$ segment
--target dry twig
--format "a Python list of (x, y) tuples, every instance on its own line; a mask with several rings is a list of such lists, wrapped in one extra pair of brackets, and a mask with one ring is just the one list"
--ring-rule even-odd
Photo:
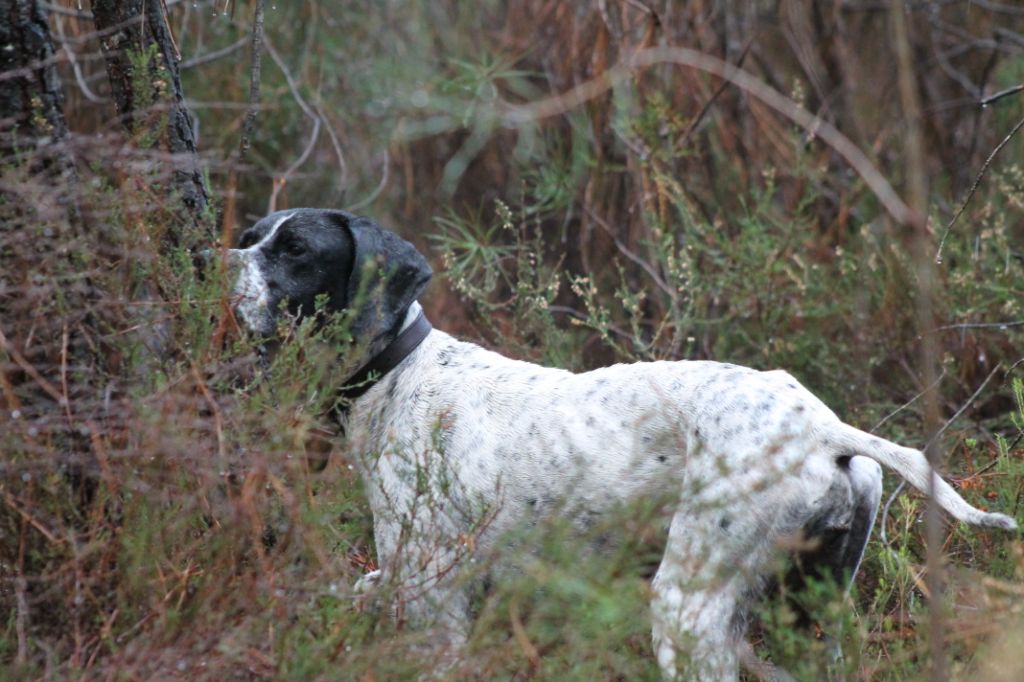
[(239, 162), (243, 161), (251, 145), (251, 139), (260, 105), (261, 56), (262, 52), (264, 21), (264, 0), (256, 0), (255, 4), (251, 44), (251, 59), (249, 99), (239, 146)]
[(900, 225), (914, 224), (914, 214), (870, 159), (848, 138), (830, 123), (822, 120), (750, 73), (725, 62), (718, 58), (693, 49), (677, 47), (655, 47), (639, 51), (606, 72), (563, 93), (524, 105), (513, 105), (506, 103), (500, 113), (505, 124), (512, 127), (565, 113), (607, 92), (617, 84), (631, 77), (635, 71), (659, 64), (674, 64), (706, 72), (729, 82), (807, 130), (811, 130), (845, 160), (864, 181), (891, 217)]
[(947, 225), (936, 252), (935, 261), (938, 265), (942, 263), (942, 252), (944, 245), (951, 230), (954, 225), (963, 213), (979, 186), (981, 181), (997, 154), (1002, 150), (1024, 125), (1024, 118), (1022, 118), (990, 154), (967, 194), (960, 207)]

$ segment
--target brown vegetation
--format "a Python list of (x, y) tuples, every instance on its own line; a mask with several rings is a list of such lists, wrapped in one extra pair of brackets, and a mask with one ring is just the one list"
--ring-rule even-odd
[[(1024, 141), (1013, 135), (1024, 115), (1024, 10), (1008, 0), (780, 0), (433, 2), (28, 1), (0, 0), (0, 663), (5, 677), (403, 679), (430, 662), (406, 661), (417, 640), (385, 615), (355, 608), (349, 586), (373, 563), (371, 531), (358, 485), (345, 464), (344, 442), (326, 418), (316, 344), (298, 330), (289, 351), (264, 366), (233, 323), (219, 266), (198, 271), (197, 250), (231, 242), (239, 228), (274, 208), (322, 204), (372, 214), (435, 255), (439, 276), (423, 302), (434, 324), (520, 356), (579, 369), (625, 359), (707, 357), (791, 370), (850, 422), (920, 446), (933, 434), (964, 494), (1018, 516), (1024, 466), (1020, 380), (1024, 327)], [(943, 585), (926, 582), (920, 500), (902, 497), (880, 519), (885, 541), (872, 544), (853, 609), (839, 596), (849, 677), (913, 678), (928, 670), (966, 675), (986, 650), (989, 679), (1013, 679), (1013, 641), (1020, 638), (1022, 545), (995, 535), (942, 527), (931, 559), (948, 558), (942, 616), (927, 625), (921, 599)], [(645, 631), (643, 552), (601, 566), (575, 567), (567, 550), (544, 545), (538, 571), (486, 602), (464, 673), (478, 678), (635, 679), (654, 676)], [(821, 672), (802, 656), (812, 645), (794, 635), (767, 641), (772, 654), (809, 680)], [(332, 466), (314, 475), (306, 456), (333, 449)], [(253, 38), (262, 48), (262, 79), (250, 89)], [(655, 521), (626, 520), (634, 536), (657, 535)], [(786, 625), (785, 609), (763, 615), (769, 623)], [(865, 158), (852, 165), (840, 137)], [(552, 604), (535, 603), (539, 583)]]

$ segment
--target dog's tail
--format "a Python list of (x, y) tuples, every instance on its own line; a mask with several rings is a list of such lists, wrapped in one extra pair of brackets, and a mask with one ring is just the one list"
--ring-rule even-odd
[[(931, 494), (930, 485), (932, 469), (922, 452), (911, 448), (903, 447), (843, 423), (836, 442), (844, 456), (853, 453), (866, 456), (884, 466), (893, 469), (914, 487), (926, 494)], [(1014, 519), (1004, 514), (984, 512), (970, 505), (944, 480), (936, 475), (934, 479), (934, 500), (955, 518), (972, 525), (989, 526), (1009, 530), (1017, 529), (1017, 525)]]

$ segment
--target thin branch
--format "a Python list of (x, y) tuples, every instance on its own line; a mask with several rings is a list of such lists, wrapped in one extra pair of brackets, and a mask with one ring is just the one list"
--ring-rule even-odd
[(368, 196), (356, 203), (346, 207), (346, 210), (354, 212), (373, 202), (383, 190), (387, 184), (389, 177), (390, 162), (385, 152), (383, 162), (382, 177), (377, 187)]
[(98, 95), (91, 90), (83, 74), (74, 49), (69, 41), (65, 40), (64, 25), (63, 17), (57, 16), (54, 20), (54, 24), (57, 33), (60, 39), (61, 48), (67, 56), (68, 60), (72, 67), (73, 74), (80, 90), (85, 96), (89, 100), (95, 103), (107, 103), (109, 100)]
[(1022, 118), (992, 152), (986, 160), (962, 204), (946, 227), (937, 249), (935, 257), (935, 261), (938, 265), (942, 263), (942, 250), (952, 228), (957, 221), (966, 209), (969, 203), (979, 186), (982, 179), (996, 156), (1009, 142), (1024, 125), (1024, 118)]
[(929, 391), (939, 384), (946, 375), (945, 368), (940, 376), (931, 384), (918, 393), (908, 401), (885, 416), (877, 423), (872, 427), (871, 432), (875, 433), (880, 427), (897, 414), (909, 407)]
[(1014, 6), (989, 0), (969, 0), (971, 4), (994, 13), (1015, 16), (1024, 16), (1024, 8)]
[(0, 490), (0, 495), (7, 506), (38, 531), (50, 542), (56, 545), (63, 544), (64, 540), (59, 537), (44, 524), (33, 516), (17, 498), (6, 490)]
[(274, 47), (271, 41), (264, 36), (262, 42), (272, 59), (281, 71), (285, 79), (291, 93), (296, 102), (307, 116), (312, 119), (317, 119), (319, 118), (299, 92), (299, 87), (294, 77), (277, 50)]
[(87, 20), (92, 20), (93, 16), (91, 12), (64, 7), (60, 5), (42, 0), (38, 0), (38, 4), (53, 14), (62, 15)]
[(318, 138), (321, 126), (321, 120), (318, 116), (313, 119), (314, 126), (306, 146), (298, 159), (289, 166), (279, 178), (282, 184), (286, 183), (296, 170), (300, 167), (307, 161), (311, 154)]
[(987, 107), (1008, 96), (1021, 92), (1024, 88), (1024, 84), (1020, 84), (1003, 90), (985, 98), (980, 101), (980, 105), (983, 107)]
[(1002, 367), (1001, 363), (997, 363), (993, 369), (982, 383), (968, 399), (944, 424), (932, 437), (926, 444), (923, 449), (928, 449), (967, 409), (977, 398), (989, 383), (995, 375)]
[(313, 129), (304, 151), (296, 161), (287, 168), (283, 174), (275, 179), (269, 202), (270, 211), (274, 209), (280, 189), (285, 186), (293, 173), (306, 162), (312, 152), (320, 131), (321, 119), (300, 94), (298, 85), (283, 59), (273, 46), (271, 42), (264, 37), (263, 43), (272, 59), (284, 75), (285, 79), (293, 98), (303, 111), (313, 122)]
[(822, 120), (750, 73), (731, 65), (716, 57), (688, 48), (662, 46), (640, 50), (603, 74), (563, 93), (524, 105), (503, 104), (499, 113), (505, 125), (512, 127), (565, 113), (601, 95), (632, 76), (633, 72), (659, 64), (674, 64), (706, 72), (728, 81), (750, 95), (807, 130), (814, 130), (816, 135), (846, 161), (863, 180), (890, 216), (900, 225), (914, 224), (914, 214), (864, 152), (830, 123)]
[[(268, 38), (264, 34), (261, 42), (284, 76), (293, 97), (307, 116), (314, 121), (314, 129), (311, 144), (319, 134), (320, 124), (325, 128), (331, 141), (338, 162), (340, 173), (339, 186), (343, 192), (347, 184), (348, 172), (348, 166), (337, 134), (334, 130), (329, 119), (324, 113), (319, 105), (308, 103), (299, 93), (299, 88), (298, 84), (285, 63)], [(275, 180), (271, 196), (275, 198), (280, 189), (297, 167), (293, 164), (283, 175)], [(234, 25), (242, 25), (233, 20)], [(307, 150), (311, 151), (311, 147), (307, 145)], [(308, 153), (302, 159), (308, 158)]]
[(262, 52), (264, 21), (264, 0), (256, 0), (253, 23), (251, 43), (251, 56), (249, 102), (244, 120), (239, 149), (239, 162), (243, 162), (251, 146), (251, 139), (260, 105), (261, 56)]
[(1016, 320), (1014, 321), (983, 323), (963, 323), (940, 326), (933, 330), (933, 333), (949, 330), (978, 329), (985, 329), (992, 328), (1003, 329), (1024, 326), (1024, 320)]
[[(932, 437), (923, 449), (926, 449), (957, 420), (978, 397), (1001, 367), (998, 363), (997, 365), (978, 388)], [(891, 494), (883, 507), (879, 522), (880, 528), (880, 533), (883, 544), (888, 544), (886, 528), (886, 523), (891, 506), (906, 486), (906, 481), (902, 481)], [(876, 428), (886, 421), (889, 417), (903, 409), (930, 390), (934, 386), (929, 386), (905, 405), (899, 408), (876, 425)]]
[[(940, 51), (936, 42), (932, 41), (932, 52), (935, 58), (935, 62), (943, 72), (973, 98), (977, 100), (982, 90), (963, 73), (957, 69), (950, 63), (949, 58), (955, 55), (955, 51)], [(968, 48), (961, 44), (957, 49), (964, 50)]]
[(997, 27), (994, 31), (997, 38), (999, 39), (1006, 40), (1018, 47), (1024, 47), (1024, 36), (1017, 32), (1009, 30), (1004, 27)]
[[(925, 333), (935, 325), (935, 307), (937, 295), (936, 268), (926, 254), (930, 242), (927, 231), (928, 183), (925, 167), (921, 109), (909, 34), (906, 4), (904, 0), (893, 0), (889, 19), (897, 60), (897, 81), (904, 131), (905, 189), (913, 218), (905, 224), (913, 255), (912, 265), (916, 279), (915, 323), (921, 337), (919, 366), (925, 383), (932, 384), (937, 375), (939, 352), (935, 337)], [(930, 656), (930, 681), (945, 682), (948, 678), (948, 653), (945, 647), (947, 624), (943, 610), (942, 523), (935, 494), (939, 479), (936, 472), (942, 454), (933, 435), (923, 449), (929, 468), (925, 525), (928, 604), (928, 640)], [(939, 434), (940, 411), (937, 389), (925, 391), (922, 401), (922, 414), (926, 433)]]
[(343, 197), (348, 184), (348, 175), (349, 171), (340, 140), (331, 123), (330, 119), (325, 113), (319, 104), (315, 104), (316, 109), (323, 123), (332, 144), (339, 166), (339, 172), (338, 187)]
[(659, 288), (670, 297), (674, 299), (677, 294), (660, 276), (652, 265), (630, 250), (615, 234), (610, 225), (594, 211), (587, 206), (584, 206), (584, 212), (600, 226), (609, 236), (613, 241), (617, 249), (630, 260), (642, 268), (652, 279)]
[[(723, 93), (729, 84), (729, 81), (723, 81), (712, 95), (705, 103), (701, 109), (688, 126), (680, 138), (680, 145), (686, 142), (690, 137), (714, 103)], [(754, 41), (752, 36), (745, 45), (735, 63), (736, 68), (741, 68), (752, 46)]]
[(26, 359), (8, 340), (2, 330), (0, 330), (0, 349), (5, 353), (27, 374), (35, 381), (37, 385), (55, 401), (60, 405), (63, 405), (64, 398), (61, 392), (48, 380), (30, 363)]
[(209, 63), (230, 55), (238, 51), (251, 42), (251, 38), (243, 37), (233, 43), (225, 47), (187, 59), (180, 64), (180, 70), (189, 69)]
[[(17, 651), (14, 664), (22, 666), (26, 665), (28, 661), (28, 641), (27, 632), (30, 619), (27, 595), (28, 589), (28, 584), (23, 572), (23, 561), (20, 561), (19, 569), (14, 580), (14, 586), (16, 606), (15, 626), (17, 642)], [(22, 530), (20, 543), (21, 553), (18, 558), (23, 557), (24, 537), (24, 530)]]

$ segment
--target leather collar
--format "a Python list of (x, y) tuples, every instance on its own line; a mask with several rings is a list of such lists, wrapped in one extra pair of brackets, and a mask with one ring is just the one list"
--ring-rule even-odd
[(432, 326), (421, 310), (411, 324), (407, 327), (387, 346), (358, 371), (346, 382), (346, 386), (340, 391), (340, 396), (350, 402), (364, 394), (415, 350), (432, 330)]

